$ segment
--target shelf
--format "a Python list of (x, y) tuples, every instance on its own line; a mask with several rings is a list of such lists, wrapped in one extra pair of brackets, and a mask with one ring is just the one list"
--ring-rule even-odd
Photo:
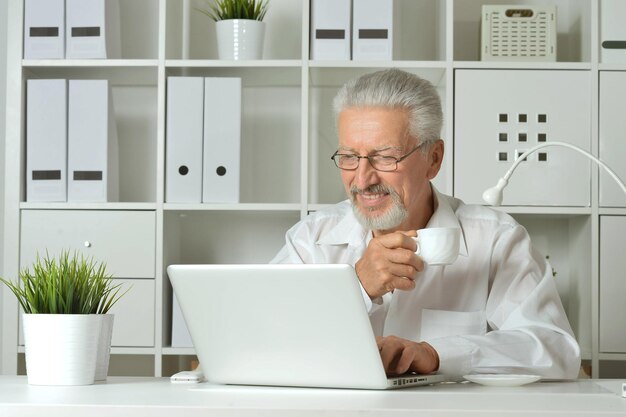
[(492, 208), (511, 214), (525, 214), (542, 215), (563, 217), (580, 216), (584, 216), (591, 215), (592, 211), (591, 207), (558, 207), (536, 206), (537, 207), (529, 206), (501, 206)]
[(272, 204), (258, 203), (234, 203), (212, 204), (206, 203), (196, 204), (174, 203), (164, 203), (164, 211), (177, 211), (181, 212), (188, 211), (300, 211), (302, 207), (300, 204), (290, 203), (281, 204), (281, 203)]
[(600, 207), (599, 210), (599, 214), (602, 215), (613, 215), (626, 216), (626, 208), (608, 207)]
[(600, 360), (619, 361), (626, 361), (626, 353), (599, 353), (599, 358)]
[(23, 210), (73, 210), (155, 210), (157, 206), (155, 203), (142, 203), (118, 202), (96, 203), (39, 203), (21, 202), (19, 206)]
[(37, 67), (52, 67), (61, 68), (84, 67), (100, 68), (105, 67), (127, 68), (130, 67), (158, 67), (158, 60), (148, 59), (113, 59), (109, 60), (105, 59), (85, 59), (81, 60), (61, 59), (49, 60), (22, 60), (22, 67), (26, 68)]
[(602, 71), (606, 70), (607, 71), (626, 71), (626, 62), (622, 63), (601, 63), (598, 65), (598, 69)]
[[(35, 65), (26, 65), (22, 67), (24, 74), (24, 78), (52, 78), (75, 79), (108, 79), (113, 87), (118, 86), (148, 86), (156, 88), (157, 84), (158, 64), (151, 60), (149, 64), (143, 65), (145, 61), (130, 61), (120, 60), (119, 63), (126, 63), (130, 62), (137, 63), (137, 65), (116, 64), (107, 65), (105, 61), (69, 61), (59, 60), (60, 65), (47, 65), (54, 60), (46, 61), (27, 61), (30, 63), (38, 63)], [(69, 62), (79, 63), (78, 65), (66, 64)]]
[(192, 347), (188, 348), (180, 347), (164, 347), (162, 350), (162, 354), (165, 355), (195, 355), (195, 349)]
[(591, 70), (592, 66), (591, 63), (569, 62), (511, 62), (489, 61), (454, 61), (452, 66), (456, 69), (504, 69), (508, 70), (525, 69), (552, 70)]
[(337, 61), (333, 60), (325, 61), (320, 60), (314, 61), (312, 60), (308, 62), (308, 66), (314, 68), (393, 68), (434, 68), (443, 69), (447, 67), (447, 63), (444, 61), (387, 61)]
[(166, 60), (164, 65), (168, 68), (238, 68), (242, 67), (261, 68), (271, 67), (280, 68), (294, 68), (301, 67), (303, 61), (299, 60), (249, 60), (245, 61), (233, 60), (222, 60), (200, 59), (188, 59), (184, 60)]
[(147, 348), (125, 347), (111, 347), (111, 354), (126, 355), (153, 355), (157, 352), (155, 348)]
[[(154, 348), (146, 348), (124, 347), (111, 347), (111, 354), (130, 355), (154, 355), (157, 350)], [(22, 344), (17, 349), (18, 353), (25, 353), (25, 348)]]

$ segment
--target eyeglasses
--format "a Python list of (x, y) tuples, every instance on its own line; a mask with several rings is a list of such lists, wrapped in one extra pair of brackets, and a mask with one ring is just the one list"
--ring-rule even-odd
[(360, 159), (367, 159), (373, 168), (378, 171), (389, 172), (396, 170), (399, 163), (408, 157), (426, 143), (422, 142), (406, 154), (398, 158), (397, 157), (374, 154), (375, 155), (362, 156), (354, 154), (346, 154), (336, 151), (331, 157), (337, 167), (343, 170), (348, 170), (352, 171), (357, 169), (359, 165)]

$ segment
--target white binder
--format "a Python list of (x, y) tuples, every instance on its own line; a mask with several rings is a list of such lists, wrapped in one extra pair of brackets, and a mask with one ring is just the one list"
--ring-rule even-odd
[(200, 77), (168, 77), (167, 88), (166, 146), (166, 202), (181, 203), (202, 203), (202, 165), (203, 133), (204, 79)]
[(353, 0), (353, 45), (352, 56), (353, 60), (393, 60), (393, 0)]
[(171, 347), (193, 347), (193, 343), (179, 304), (175, 294), (172, 294), (173, 301), (172, 306), (172, 324)]
[(203, 171), (203, 188), (202, 199), (203, 203), (239, 203), (240, 177), (240, 148), (241, 126), (241, 100), (242, 90), (240, 78), (205, 78), (204, 132)]
[(311, 5), (311, 32), (310, 36), (311, 54), (311, 59), (316, 60), (350, 60), (350, 42), (351, 0), (312, 0)]
[(600, 24), (601, 34), (601, 62), (605, 63), (626, 62), (626, 2), (622, 0), (603, 0), (600, 3), (600, 14), (601, 20)]
[(24, 5), (24, 59), (63, 59), (65, 55), (65, 9), (64, 0), (25, 0)]
[(110, 59), (121, 58), (120, 19), (119, 5), (118, 0), (66, 0), (66, 36), (67, 40), (66, 59), (88, 59), (93, 58)]
[(67, 81), (62, 79), (50, 80), (33, 80), (27, 80), (26, 119), (26, 162), (27, 176), (26, 193), (28, 202), (65, 202), (67, 198), (67, 108)]
[(114, 120), (112, 103), (108, 80), (69, 80), (68, 133), (68, 201), (99, 202), (118, 201), (118, 173), (117, 132)]

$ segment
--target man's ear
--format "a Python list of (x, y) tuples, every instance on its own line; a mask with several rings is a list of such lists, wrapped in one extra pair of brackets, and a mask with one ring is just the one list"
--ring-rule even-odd
[(443, 161), (444, 151), (444, 144), (443, 140), (439, 139), (430, 147), (428, 154), (428, 158), (430, 165), (427, 174), (428, 179), (431, 180), (436, 176), (440, 169)]

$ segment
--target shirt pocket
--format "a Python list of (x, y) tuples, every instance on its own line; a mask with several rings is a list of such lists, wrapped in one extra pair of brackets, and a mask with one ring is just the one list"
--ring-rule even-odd
[(422, 312), (421, 333), (420, 338), (424, 340), (450, 336), (465, 335), (484, 335), (486, 332), (486, 316), (484, 311), (476, 311), (472, 312), (423, 309)]

